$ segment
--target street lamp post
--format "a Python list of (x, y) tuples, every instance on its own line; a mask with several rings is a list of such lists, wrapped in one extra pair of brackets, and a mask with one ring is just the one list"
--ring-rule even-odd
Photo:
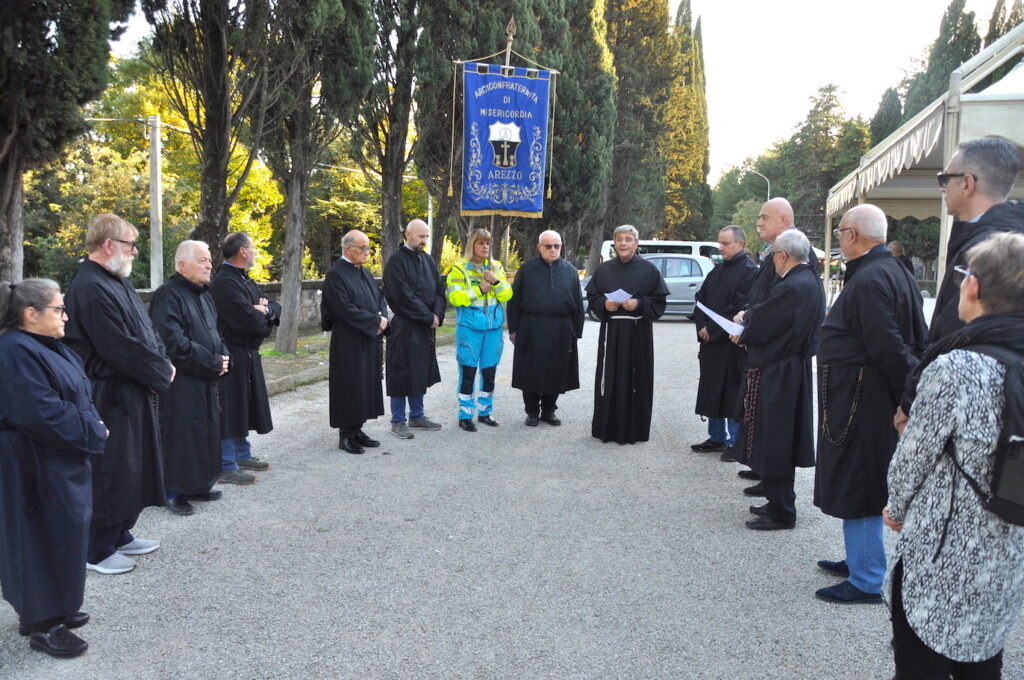
[(754, 170), (748, 170), (748, 172), (752, 173), (757, 175), (766, 181), (767, 185), (767, 199), (765, 200), (770, 200), (771, 196), (770, 185), (770, 180), (764, 175)]

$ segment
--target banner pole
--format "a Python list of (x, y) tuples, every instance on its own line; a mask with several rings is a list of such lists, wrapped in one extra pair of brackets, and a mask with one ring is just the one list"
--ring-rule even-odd
[(516, 27), (513, 15), (506, 27), (507, 42), (505, 58), (505, 67), (509, 67), (511, 57), (513, 40), (516, 32)]

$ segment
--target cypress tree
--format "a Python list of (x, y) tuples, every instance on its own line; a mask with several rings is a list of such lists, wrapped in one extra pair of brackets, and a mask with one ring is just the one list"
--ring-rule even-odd
[(918, 73), (911, 81), (904, 108), (904, 122), (918, 113), (948, 89), (948, 82), (950, 73), (977, 53), (980, 49), (981, 43), (974, 20), (974, 12), (964, 12), (965, 0), (952, 0), (944, 13), (940, 26), (939, 36), (930, 48), (927, 67), (923, 73)]
[(101, 94), (107, 83), (110, 39), (120, 34), (121, 28), (111, 32), (111, 24), (126, 21), (134, 5), (134, 0), (82, 0), (75, 2), (40, 2), (36, 0), (7, 0), (0, 4), (0, 139), (0, 220), (0, 280), (17, 281), (22, 278), (24, 228), (22, 208), (23, 173), (57, 158), (67, 143), (84, 132), (88, 126), (82, 115), (81, 107)]
[(902, 106), (898, 94), (894, 88), (888, 88), (884, 93), (880, 101), (879, 106), (870, 123), (870, 135), (872, 144), (877, 144), (894, 132), (900, 126), (902, 119)]

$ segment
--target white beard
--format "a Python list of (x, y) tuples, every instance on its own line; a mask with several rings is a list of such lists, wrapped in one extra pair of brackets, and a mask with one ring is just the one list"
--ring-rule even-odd
[(116, 252), (103, 267), (122, 278), (128, 278), (132, 270), (132, 259), (128, 256), (123, 255), (121, 252)]

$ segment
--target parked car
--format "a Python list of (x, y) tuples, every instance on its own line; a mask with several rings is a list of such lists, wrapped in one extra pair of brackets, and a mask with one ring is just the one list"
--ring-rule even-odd
[[(715, 265), (709, 258), (697, 255), (686, 255), (667, 253), (641, 254), (646, 259), (658, 267), (670, 291), (667, 298), (666, 315), (684, 315), (692, 320), (695, 307), (695, 294), (700, 288), (707, 275)], [(588, 277), (581, 280), (584, 298), (586, 298), (586, 286), (589, 281)], [(597, 320), (597, 316), (587, 308), (587, 312), (590, 319)]]

